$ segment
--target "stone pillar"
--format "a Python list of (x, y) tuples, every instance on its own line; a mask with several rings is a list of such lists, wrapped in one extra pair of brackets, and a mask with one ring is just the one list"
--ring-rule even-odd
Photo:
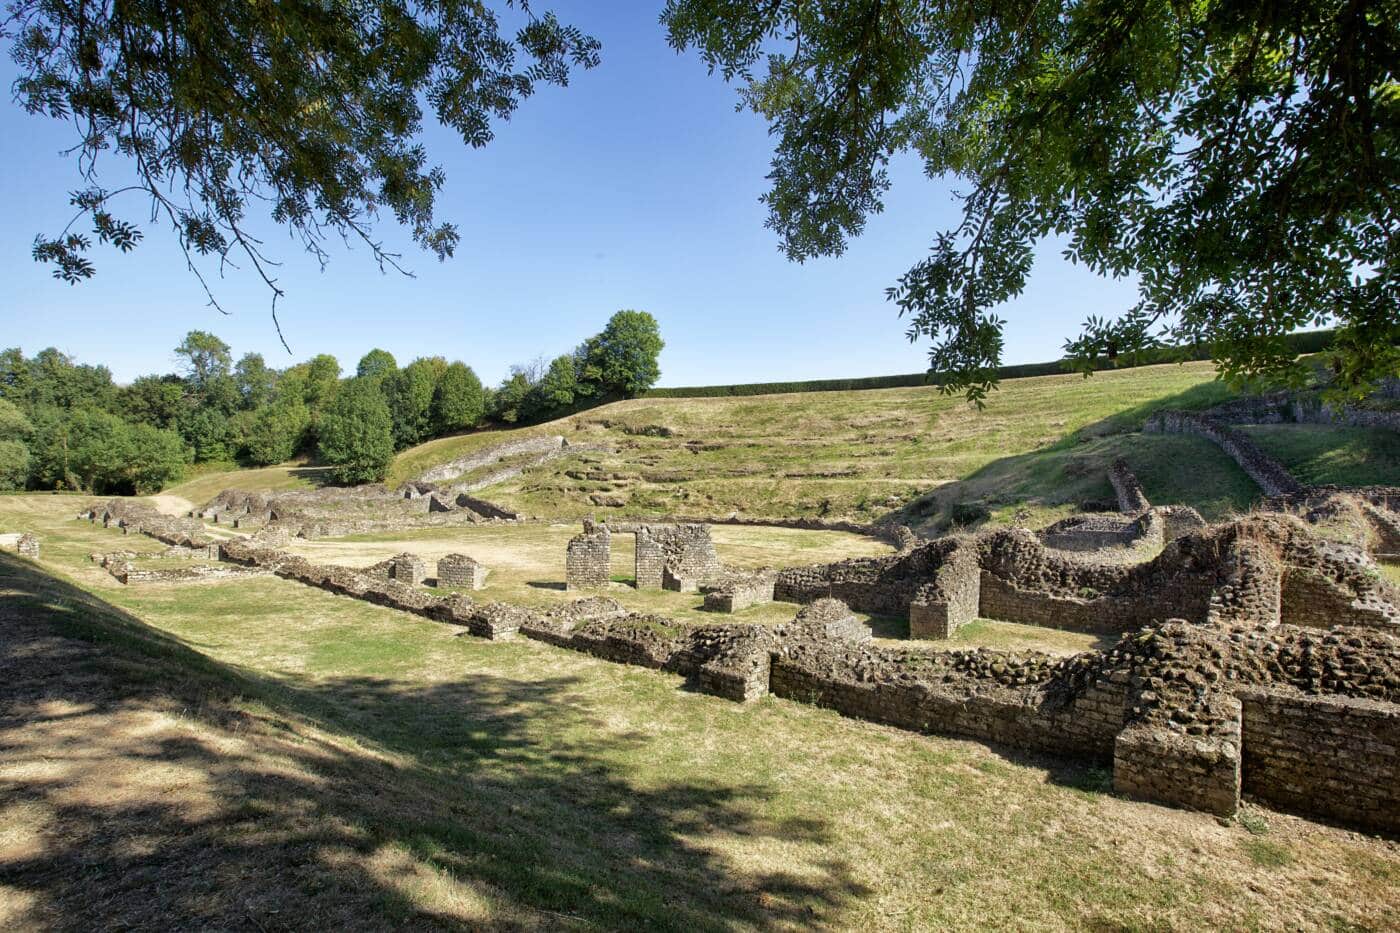
[(588, 523), (585, 527), (590, 529), (568, 541), (566, 564), (566, 590), (604, 588), (609, 584), (611, 564), (610, 532), (605, 525), (595, 525)]
[(468, 555), (452, 554), (441, 559), (437, 565), (437, 587), (458, 587), (474, 590), (480, 590), (484, 585), (487, 569)]
[(1241, 701), (1232, 696), (1220, 698), (1216, 703), (1218, 718), (1200, 735), (1191, 735), (1163, 723), (1135, 723), (1118, 734), (1114, 747), (1113, 787), (1118, 793), (1149, 801), (1201, 811), (1222, 817), (1232, 817), (1238, 808), (1241, 788)]
[(422, 583), (427, 574), (426, 562), (418, 556), (408, 553), (403, 553), (394, 558), (391, 573), (392, 577), (395, 581), (411, 585), (416, 585)]
[(660, 589), (663, 584), (663, 572), (665, 564), (665, 555), (661, 542), (651, 533), (650, 529), (643, 526), (638, 529), (635, 535), (636, 541), (635, 556), (635, 585), (637, 589)]

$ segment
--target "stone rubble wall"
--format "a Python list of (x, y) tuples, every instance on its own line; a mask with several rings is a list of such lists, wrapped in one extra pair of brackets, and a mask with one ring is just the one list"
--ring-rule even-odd
[(562, 435), (527, 438), (494, 446), (448, 462), (426, 471), (414, 480), (418, 483), (437, 483), (451, 480), (473, 470), (488, 466), (508, 457), (532, 453), (544, 454), (566, 450), (569, 445)]
[[(1371, 829), (1393, 829), (1397, 788), (1395, 727), (1400, 720), (1400, 638), (1393, 628), (1334, 627), (1326, 631), (1279, 624), (1259, 608), (1275, 598), (1266, 571), (1302, 549), (1289, 536), (1309, 534), (1302, 523), (1254, 519), (1174, 542), (1177, 563), (1200, 572), (1211, 547), (1234, 555), (1215, 565), (1214, 625), (1172, 620), (1125, 635), (1112, 648), (1059, 659), (1042, 653), (989, 650), (942, 651), (875, 645), (849, 624), (848, 606), (823, 602), (782, 626), (696, 625), (626, 611), (602, 596), (543, 612), (499, 603), (477, 604), (463, 594), (443, 598), (394, 580), (382, 581), (344, 568), (323, 566), (242, 540), (223, 544), (223, 559), (338, 593), (456, 625), (484, 638), (506, 638), (520, 634), (610, 660), (677, 673), (706, 691), (743, 701), (773, 695), (831, 708), (847, 715), (922, 732), (970, 738), (1015, 748), (1113, 764), (1115, 787), (1123, 793), (1227, 816), (1234, 813), (1242, 789), (1267, 802), (1340, 819)], [(1027, 575), (1072, 571), (1073, 566), (1035, 557), (1035, 540), (1018, 528), (1001, 534), (1013, 568)], [(984, 539), (942, 541), (935, 562), (925, 548), (902, 556), (903, 569), (938, 570), (997, 542)], [(1136, 574), (1135, 568), (1087, 568), (1107, 579)], [(1052, 582), (1062, 590), (1079, 582), (1072, 576)], [(1333, 566), (1340, 579), (1356, 570)]]
[(1191, 434), (1203, 437), (1217, 444), (1257, 483), (1266, 496), (1297, 494), (1305, 488), (1278, 461), (1268, 455), (1249, 438), (1224, 423), (1199, 414), (1176, 411), (1166, 411), (1152, 415), (1144, 425), (1144, 431), (1150, 433)]
[(591, 522), (584, 532), (571, 539), (567, 545), (566, 568), (566, 590), (606, 588), (610, 580), (611, 560), (611, 534), (606, 525), (592, 527)]
[(734, 613), (755, 605), (773, 602), (777, 572), (770, 567), (749, 571), (727, 571), (719, 578), (704, 588), (704, 609), (711, 612)]
[(1114, 460), (1108, 469), (1108, 478), (1114, 490), (1119, 510), (1126, 514), (1137, 514), (1149, 509), (1151, 505), (1140, 482), (1125, 460), (1121, 457)]

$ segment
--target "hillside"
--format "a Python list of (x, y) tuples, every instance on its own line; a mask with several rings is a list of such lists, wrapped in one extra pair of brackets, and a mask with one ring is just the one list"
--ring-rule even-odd
[[(1230, 396), (1207, 362), (1102, 372), (1087, 380), (1071, 374), (1006, 380), (981, 411), (927, 387), (709, 398), (645, 398), (615, 403), (537, 426), (441, 438), (404, 451), (394, 461), (388, 481), (392, 486), (467, 455), (530, 436), (563, 435), (576, 450), (488, 488), (482, 494), (508, 507), (548, 517), (669, 515), (827, 518), (870, 522), (894, 515), (930, 531), (981, 519), (1008, 520), (1022, 507), (1042, 521), (1111, 494), (1103, 471), (1115, 457), (1125, 456), (1155, 501), (1188, 503), (1212, 519), (1249, 506), (1258, 489), (1217, 447), (1199, 438), (1139, 434), (1142, 421), (1155, 409), (1208, 407)], [(1313, 482), (1400, 483), (1396, 440), (1386, 432), (1282, 425), (1249, 429), (1257, 442)], [(315, 481), (314, 470), (290, 465), (269, 470), (205, 475), (168, 491), (192, 501), (204, 501), (221, 488), (286, 488)], [(528, 459), (517, 455), (468, 473), (469, 480)]]

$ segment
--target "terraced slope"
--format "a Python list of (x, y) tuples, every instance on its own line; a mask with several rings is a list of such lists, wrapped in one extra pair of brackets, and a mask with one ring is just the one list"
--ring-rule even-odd
[[(870, 522), (893, 516), (928, 531), (983, 521), (1008, 521), (1025, 509), (1034, 521), (1047, 521), (1111, 495), (1104, 470), (1116, 456), (1126, 457), (1154, 501), (1191, 504), (1212, 519), (1249, 506), (1259, 490), (1217, 447), (1199, 438), (1138, 434), (1146, 415), (1163, 408), (1207, 408), (1230, 396), (1207, 362), (1103, 372), (1088, 380), (1070, 374), (1007, 380), (981, 412), (930, 387), (700, 399), (639, 399), (607, 405), (549, 423), (523, 429), (486, 431), (435, 440), (400, 453), (387, 481), (394, 485), (461, 458), (525, 438), (561, 434), (577, 451), (530, 466), (534, 454), (507, 455), (499, 462), (476, 467), (466, 479), (476, 479), (524, 464), (525, 472), (485, 488), (480, 494), (509, 508), (555, 518), (668, 515), (826, 518)], [(1260, 444), (1312, 482), (1400, 483), (1400, 458), (1391, 432), (1340, 428), (1293, 430), (1293, 425), (1250, 430)], [(251, 489), (261, 482), (285, 486), (315, 479), (305, 469), (277, 469), (204, 476), (176, 492), (192, 500), (207, 499), (223, 486)]]

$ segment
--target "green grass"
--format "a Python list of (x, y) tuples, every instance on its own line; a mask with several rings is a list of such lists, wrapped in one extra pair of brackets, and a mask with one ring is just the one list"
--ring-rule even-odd
[(162, 494), (181, 497), (201, 506), (226, 488), (245, 491), (274, 492), (313, 488), (320, 483), (326, 472), (326, 468), (308, 466), (300, 463), (289, 463), (278, 466), (246, 469), (241, 469), (231, 464), (200, 465), (208, 468), (162, 491)]
[[(522, 437), (560, 433), (581, 450), (482, 490), (481, 495), (512, 509), (553, 518), (740, 515), (757, 518), (813, 517), (869, 523), (894, 518), (935, 533), (960, 523), (960, 515), (982, 514), (1001, 524), (1026, 511), (1037, 524), (1076, 512), (1085, 501), (1111, 498), (1105, 470), (1115, 457), (1125, 457), (1139, 475), (1152, 502), (1191, 504), (1212, 521), (1249, 508), (1259, 490), (1222, 450), (1201, 438), (1139, 434), (1147, 415), (1165, 408), (1204, 409), (1232, 396), (1207, 362), (1101, 372), (1088, 379), (1070, 374), (1005, 380), (982, 411), (928, 387), (709, 398), (642, 398), (605, 405), (542, 425), (471, 433), (433, 440), (397, 455), (385, 482), (395, 485), (442, 463)], [(1355, 429), (1263, 428), (1256, 436), (1310, 482), (1394, 482), (1400, 455), (1393, 434)], [(306, 484), (315, 478), (298, 470), (276, 469), (203, 477), (170, 491), (198, 502), (224, 487), (277, 489)]]
[(1400, 485), (1400, 433), (1388, 430), (1301, 424), (1246, 426), (1241, 429), (1263, 449), (1276, 458), (1304, 483), (1333, 483), (1343, 485)]
[[(914, 735), (771, 697), (749, 708), (684, 690), (679, 679), (528, 642), (489, 643), (457, 635), (455, 629), (274, 578), (243, 578), (184, 587), (122, 588), (81, 556), (122, 535), (71, 520), (72, 503), (39, 496), (0, 499), (0, 525), (32, 527), (44, 538), (46, 579), (12, 558), (0, 558), (0, 599), (20, 598), (26, 617), (49, 615), (63, 635), (102, 646), (63, 697), (6, 726), (6, 786), (22, 792), (23, 806), (7, 809), (4, 843), (25, 852), (17, 882), (39, 908), (122, 926), (426, 926), (703, 929), (1312, 928), (1334, 917), (1376, 928), (1400, 908), (1399, 855), (1383, 843), (1279, 815), (1267, 841), (1286, 850), (1290, 863), (1249, 846), (1250, 833), (1205, 816), (1134, 803), (1106, 794), (1103, 768), (1009, 754), (979, 744)], [(67, 656), (60, 652), (42, 676), (52, 691)]]

